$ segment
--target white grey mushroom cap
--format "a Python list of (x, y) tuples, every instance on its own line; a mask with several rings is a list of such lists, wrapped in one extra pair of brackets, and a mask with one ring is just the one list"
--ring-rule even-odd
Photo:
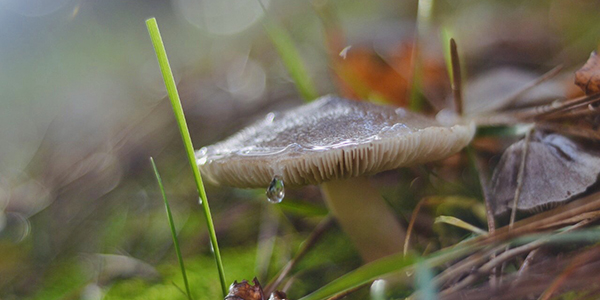
[(398, 108), (344, 99), (333, 96), (324, 96), (308, 104), (280, 113), (270, 113), (264, 118), (221, 142), (198, 150), (196, 154), (197, 162), (203, 175), (213, 183), (245, 188), (267, 187), (275, 175), (281, 176), (287, 187), (319, 183), (332, 180), (372, 174), (400, 167), (439, 160), (459, 151), (472, 140), (475, 130), (475, 125), (443, 125), (433, 119)]
[[(555, 207), (572, 199), (585, 191), (596, 182), (600, 171), (600, 152), (591, 145), (554, 133), (548, 133), (536, 130), (531, 137), (528, 148), (517, 210), (524, 212), (535, 213)], [(520, 140), (509, 147), (504, 153), (494, 171), (492, 182), (491, 204), (495, 215), (501, 215), (511, 211), (514, 201), (519, 169), (522, 159), (525, 140)]]

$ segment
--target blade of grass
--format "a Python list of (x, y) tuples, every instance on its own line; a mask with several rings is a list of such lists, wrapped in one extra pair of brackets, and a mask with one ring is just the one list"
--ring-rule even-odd
[[(433, 268), (454, 260), (475, 251), (486, 248), (490, 251), (498, 251), (494, 249), (496, 248), (500, 240), (481, 243), (465, 244), (443, 249), (426, 257), (421, 258), (411, 255), (404, 256), (403, 253), (396, 254), (374, 261), (344, 275), (335, 280), (316, 291), (298, 300), (321, 300), (343, 292), (367, 283), (384, 276), (403, 271), (415, 270), (417, 264), (420, 263), (429, 268)], [(546, 243), (555, 243), (562, 244), (572, 242), (595, 242), (600, 241), (600, 225), (586, 230), (581, 230), (558, 235), (556, 234), (532, 234), (515, 238), (509, 241), (511, 245), (523, 245), (540, 239), (544, 239)]]
[(304, 66), (302, 59), (297, 50), (289, 33), (282, 27), (270, 20), (266, 10), (262, 3), (258, 0), (259, 3), (263, 9), (265, 16), (263, 23), (265, 30), (276, 49), (283, 63), (293, 80), (298, 90), (306, 102), (310, 102), (318, 97), (318, 93)]
[(485, 235), (489, 234), (485, 231), (462, 220), (455, 217), (449, 216), (440, 216), (436, 218), (434, 223), (444, 223), (458, 227), (472, 232), (478, 235)]
[(477, 246), (466, 247), (461, 246), (443, 250), (429, 256), (426, 261), (409, 254), (405, 256), (401, 253), (392, 255), (367, 264), (335, 280), (316, 291), (300, 299), (301, 300), (321, 300), (353, 288), (370, 282), (385, 275), (402, 271), (414, 270), (417, 262), (419, 261), (431, 268), (452, 260), (477, 249)]
[(166, 52), (159, 30), (156, 19), (152, 18), (145, 21), (155, 50), (162, 74), (169, 97), (182, 138), (190, 165), (192, 169), (196, 185), (201, 201), (213, 250), (214, 256), (216, 262), (223, 295), (224, 298), (227, 293), (227, 286), (219, 247), (209, 205), (203, 183), (195, 158), (194, 149), (189, 132), (173, 75), (171, 71)]
[(161, 177), (155, 164), (154, 159), (150, 156), (150, 161), (153, 168), (156, 179), (163, 199), (170, 228), (176, 253), (181, 270), (188, 299), (192, 300), (192, 298), (185, 268), (178, 241), (176, 230), (169, 204), (167, 200), (166, 194), (164, 188)]

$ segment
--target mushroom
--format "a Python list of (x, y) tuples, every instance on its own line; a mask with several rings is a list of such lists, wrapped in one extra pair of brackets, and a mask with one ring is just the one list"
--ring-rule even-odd
[[(596, 182), (600, 171), (600, 152), (591, 145), (556, 133), (552, 133), (536, 130), (532, 135), (528, 147), (519, 197), (516, 208), (520, 212), (535, 213), (555, 207), (571, 200), (585, 191)], [(509, 147), (502, 156), (493, 174), (491, 202), (496, 216), (504, 215), (512, 209), (517, 187), (519, 167), (521, 163), (526, 141), (520, 140)]]
[(344, 99), (333, 96), (325, 96), (308, 104), (280, 113), (270, 113), (263, 119), (235, 134), (226, 140), (199, 150), (196, 155), (201, 172), (210, 182), (243, 188), (269, 187), (268, 195), (274, 203), (283, 199), (283, 186), (300, 186), (310, 184), (320, 184), (327, 204), (341, 226), (351, 238), (365, 260), (370, 261), (401, 251), (405, 232), (388, 206), (375, 189), (371, 187), (366, 176), (395, 168), (438, 160), (457, 152), (467, 145), (473, 137), (475, 129), (474, 125), (443, 125), (433, 119), (398, 108)]

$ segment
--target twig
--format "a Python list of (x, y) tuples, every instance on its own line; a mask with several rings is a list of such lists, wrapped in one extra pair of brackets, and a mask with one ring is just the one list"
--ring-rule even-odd
[(301, 260), (308, 251), (320, 238), (325, 231), (330, 228), (333, 223), (333, 218), (330, 216), (328, 216), (320, 222), (311, 234), (307, 239), (302, 245), (300, 249), (294, 258), (287, 263), (285, 267), (281, 270), (274, 280), (267, 284), (267, 285), (264, 289), (266, 295), (270, 295), (281, 283), (284, 279), (291, 271), (296, 264)]
[(583, 106), (594, 103), (600, 100), (600, 94), (595, 94), (597, 95), (585, 96), (581, 97), (571, 100), (564, 102), (557, 106), (541, 113), (540, 113), (534, 117), (534, 120), (538, 120), (543, 119), (548, 116), (552, 114), (557, 113), (561, 111), (578, 107)]
[(504, 102), (503, 105), (498, 109), (503, 109), (512, 105), (517, 100), (522, 96), (528, 92), (542, 83), (554, 77), (562, 71), (563, 67), (562, 65), (558, 65), (533, 81), (529, 83), (502, 102)]
[(536, 124), (536, 128), (542, 129), (549, 130), (577, 137), (588, 139), (600, 140), (600, 133), (597, 132), (591, 129), (578, 126), (573, 126), (558, 124), (543, 123), (541, 124)]
[(517, 281), (523, 277), (521, 277), (526, 271), (533, 261), (535, 257), (539, 250), (539, 248), (537, 248), (530, 252), (526, 257), (524, 261), (519, 269), (517, 274), (517, 278), (514, 280)]
[[(515, 189), (515, 193), (511, 213), (508, 228), (509, 233), (513, 228), (516, 216), (516, 213), (521, 191), (525, 174), (525, 168), (532, 129), (527, 131), (523, 147), (521, 160), (518, 173), (517, 181), (517, 185)], [(503, 263), (500, 269), (500, 281), (501, 283), (503, 273), (505, 268), (505, 264)], [(504, 252), (508, 252), (509, 246), (507, 246)]]
[[(502, 264), (503, 265), (508, 261), (516, 257), (525, 253), (530, 252), (542, 246), (550, 240), (547, 238), (543, 238), (504, 252), (488, 262), (482, 265), (478, 270), (461, 281), (457, 284), (443, 291), (440, 295), (447, 295), (453, 292), (455, 292), (463, 288), (476, 281), (481, 275), (489, 273), (492, 269), (497, 267)], [(557, 235), (572, 231), (588, 224), (596, 219), (589, 219), (580, 222), (561, 232), (557, 233)]]
[(517, 185), (515, 191), (512, 209), (510, 219), (508, 230), (511, 231), (513, 227), (516, 216), (516, 213), (521, 191), (525, 174), (525, 168), (530, 140), (531, 136), (532, 130), (528, 130), (527, 134), (526, 134), (523, 148), (522, 153), (521, 161), (518, 174), (517, 181)]
[(476, 253), (460, 261), (450, 268), (447, 269), (434, 278), (434, 282), (435, 286), (441, 287), (445, 285), (450, 279), (459, 277), (468, 272), (474, 268), (484, 264), (487, 259), (493, 254), (505, 248), (505, 245), (501, 245), (485, 251)]
[(428, 198), (422, 198), (418, 203), (413, 211), (411, 215), (411, 218), (409, 222), (404, 242), (403, 253), (405, 257), (407, 253), (409, 248), (411, 234), (419, 212), (422, 206), (428, 202)]
[[(471, 153), (476, 171), (477, 171), (481, 189), (484, 199), (486, 210), (486, 216), (488, 228), (488, 234), (493, 235), (495, 232), (496, 227), (495, 220), (491, 205), (490, 199), (489, 182), (484, 169), (483, 165), (475, 152), (471, 152), (471, 147), (468, 148), (469, 153)], [(490, 279), (490, 285), (494, 287), (496, 284), (496, 278), (499, 276), (498, 271), (495, 267), (491, 272)], [(496, 257), (496, 253), (491, 254), (491, 259), (494, 259)]]

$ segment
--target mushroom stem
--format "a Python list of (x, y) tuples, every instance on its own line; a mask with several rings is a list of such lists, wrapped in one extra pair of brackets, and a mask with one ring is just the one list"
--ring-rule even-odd
[(371, 186), (366, 177), (361, 176), (342, 180), (336, 180), (322, 183), (321, 187), (327, 204), (343, 230), (348, 234), (365, 261), (369, 262), (402, 251), (402, 242), (405, 236), (405, 231), (401, 226), (388, 205), (381, 197), (377, 190)]

